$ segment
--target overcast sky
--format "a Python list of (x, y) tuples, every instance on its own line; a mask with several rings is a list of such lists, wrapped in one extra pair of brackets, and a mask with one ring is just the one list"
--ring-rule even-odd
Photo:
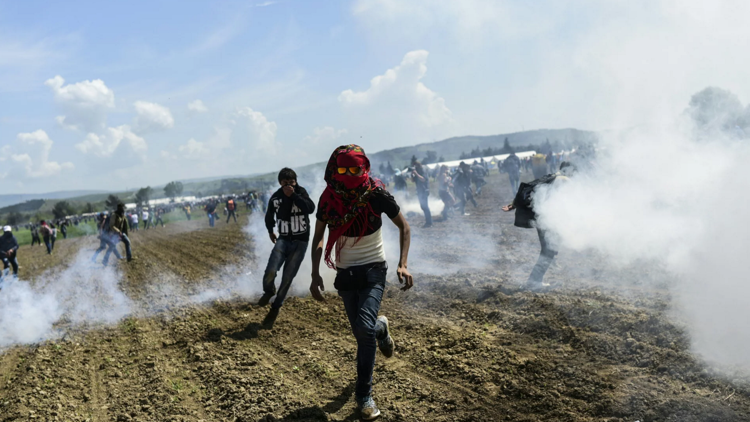
[(745, 103), (750, 97), (747, 53), (750, 42), (750, 1), (632, 0), (622, 1), (364, 0), (346, 1), (328, 0), (253, 1), (64, 2), (0, 1), (0, 193), (40, 193), (66, 189), (120, 189), (162, 184), (177, 179), (271, 171), (326, 159), (336, 144), (358, 142), (369, 152), (468, 134), (485, 135), (539, 128), (611, 129), (651, 123), (655, 116), (681, 113), (693, 93), (709, 85), (732, 90)]

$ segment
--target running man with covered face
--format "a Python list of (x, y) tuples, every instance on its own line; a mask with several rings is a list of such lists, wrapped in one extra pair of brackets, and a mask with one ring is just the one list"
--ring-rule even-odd
[[(388, 318), (378, 314), (385, 286), (387, 266), (382, 234), (382, 214), (387, 215), (400, 231), (400, 258), (397, 270), (398, 281), (403, 284), (402, 290), (407, 290), (413, 286), (413, 279), (407, 268), (408, 253), (410, 242), (410, 228), (394, 198), (385, 189), (381, 181), (370, 176), (370, 163), (362, 148), (353, 144), (338, 147), (329, 159), (325, 173), (326, 188), (320, 198), (312, 247), (312, 281), (310, 289), (315, 300), (323, 301), (323, 280), (319, 272), (321, 256), (330, 268), (337, 270), (334, 286), (342, 299), (353, 333), (357, 340), (357, 380), (355, 392), (358, 407), (364, 420), (372, 420), (381, 415), (372, 397), (372, 377), (377, 346), (386, 357), (391, 357), (396, 346), (390, 334)], [(324, 246), (323, 239), (327, 227), (329, 231), (328, 240)]]

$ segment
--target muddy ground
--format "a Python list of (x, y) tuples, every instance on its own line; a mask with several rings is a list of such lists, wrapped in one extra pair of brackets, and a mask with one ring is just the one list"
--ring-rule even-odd
[[(423, 230), (421, 215), (410, 215), (416, 249), (412, 257), (416, 288), (401, 293), (391, 275), (381, 311), (390, 318), (398, 350), (391, 360), (378, 354), (373, 389), (385, 421), (675, 421), (750, 421), (750, 387), (745, 378), (717, 376), (692, 353), (685, 330), (669, 315), (670, 298), (658, 274), (648, 270), (608, 268), (597, 256), (562, 251), (547, 277), (553, 286), (544, 292), (530, 292), (521, 286), (539, 251), (535, 232), (512, 228), (512, 216), (498, 210), (510, 198), (504, 177), (494, 176), (471, 213)], [(121, 289), (142, 307), (114, 327), (68, 327), (61, 321), (65, 336), (38, 344), (11, 347), (0, 354), (0, 421), (43, 420), (92, 421), (358, 421), (353, 398), (356, 346), (338, 296), (328, 293), (324, 304), (305, 297), (288, 299), (273, 330), (260, 329), (266, 311), (247, 298), (220, 300), (201, 305), (186, 305), (173, 297), (187, 297), (252, 262), (267, 259), (254, 256), (251, 238), (234, 223), (210, 228), (204, 218), (132, 234), (137, 262), (116, 264), (122, 272)], [(22, 247), (20, 258), (25, 277), (34, 278), (69, 265), (80, 249), (93, 251), (97, 244), (91, 237), (58, 242), (51, 258), (39, 248)], [(179, 286), (158, 299), (159, 285)], [(306, 287), (310, 278), (302, 272), (295, 282)], [(473, 237), (456, 238), (456, 227)]]

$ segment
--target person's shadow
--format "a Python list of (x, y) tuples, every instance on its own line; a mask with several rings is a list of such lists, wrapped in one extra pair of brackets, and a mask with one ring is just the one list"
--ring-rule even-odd
[(239, 341), (253, 339), (258, 337), (258, 332), (262, 329), (264, 329), (262, 325), (256, 322), (250, 322), (243, 330), (234, 332), (227, 335), (229, 337)]
[[(345, 387), (338, 396), (334, 397), (331, 401), (322, 407), (318, 405), (314, 406), (310, 406), (294, 410), (283, 416), (279, 419), (269, 415), (264, 419), (260, 419), (261, 422), (270, 421), (278, 422), (323, 421), (329, 421), (328, 414), (335, 413), (345, 406), (354, 394), (355, 386), (355, 382), (353, 381)], [(344, 421), (349, 422), (360, 421), (356, 407), (354, 412), (345, 418)]]

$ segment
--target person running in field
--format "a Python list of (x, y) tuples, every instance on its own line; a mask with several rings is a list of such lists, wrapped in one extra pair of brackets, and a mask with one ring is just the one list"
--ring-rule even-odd
[(149, 228), (149, 219), (150, 215), (149, 210), (146, 206), (142, 211), (142, 218), (144, 225), (144, 230), (150, 229)]
[[(397, 273), (399, 282), (404, 284), (401, 290), (409, 290), (413, 285), (413, 279), (407, 268), (408, 253), (410, 242), (410, 228), (393, 196), (384, 188), (381, 181), (370, 177), (370, 162), (362, 148), (354, 144), (337, 147), (329, 159), (324, 176), (327, 186), (320, 198), (312, 248), (312, 281), (310, 290), (315, 300), (324, 301), (322, 294), (324, 287), (319, 268), (322, 256), (330, 268), (337, 270), (334, 286), (342, 300), (354, 335), (357, 341), (357, 381), (354, 394), (363, 420), (373, 420), (381, 414), (372, 397), (372, 377), (377, 346), (386, 358), (393, 355), (395, 344), (390, 334), (388, 318), (378, 315), (385, 287), (387, 267), (382, 231), (382, 214), (386, 215), (399, 229), (401, 250)], [(330, 231), (325, 246), (323, 241), (326, 228)]]
[(429, 177), (423, 166), (418, 160), (412, 163), (414, 169), (412, 172), (412, 179), (416, 186), (416, 190), (421, 209), (423, 210), (425, 218), (425, 223), (423, 228), (428, 228), (432, 226), (432, 218), (428, 203), (429, 189)]
[(236, 201), (233, 196), (229, 196), (226, 202), (227, 216), (226, 224), (227, 223), (228, 225), (230, 218), (234, 218), (234, 222), (237, 223), (236, 210)]
[(204, 208), (204, 209), (207, 214), (209, 221), (209, 223), (210, 227), (214, 227), (214, 224), (216, 216), (216, 208), (217, 202), (213, 199), (209, 199), (207, 203)]
[(540, 255), (527, 281), (527, 287), (534, 290), (549, 287), (548, 283), (543, 283), (543, 278), (558, 252), (555, 244), (551, 240), (548, 232), (536, 224), (537, 215), (534, 210), (532, 198), (539, 185), (552, 184), (558, 181), (565, 181), (577, 172), (576, 166), (568, 162), (561, 162), (560, 171), (556, 173), (546, 175), (529, 183), (522, 183), (516, 196), (512, 203), (501, 208), (506, 212), (516, 210), (514, 226), (525, 228), (536, 228), (541, 246)]
[(163, 219), (164, 209), (160, 208), (156, 208), (154, 212), (155, 217), (155, 221), (153, 225), (155, 227), (160, 224), (162, 228), (163, 226), (164, 228), (164, 223)]
[(49, 254), (51, 254), (52, 250), (51, 235), (52, 237), (52, 229), (48, 225), (45, 220), (40, 220), (40, 227), (39, 231), (42, 238)]
[[(265, 223), (268, 230), (270, 239), (274, 244), (263, 278), (263, 285), (264, 293), (259, 302), (259, 306), (266, 306), (272, 297), (276, 297), (268, 314), (262, 324), (268, 328), (272, 327), (276, 319), (290, 287), (304, 257), (309, 240), (310, 228), (309, 215), (315, 211), (315, 205), (304, 188), (298, 185), (296, 172), (289, 168), (282, 168), (278, 175), (278, 181), (281, 186), (270, 198), (265, 217)], [(275, 285), (275, 278), (282, 265), (284, 266), (281, 283), (277, 292)], [(274, 225), (279, 230), (278, 238), (274, 232)]]
[(118, 260), (123, 259), (116, 247), (117, 243), (117, 239), (113, 238), (111, 231), (112, 220), (114, 216), (111, 216), (106, 213), (101, 213), (100, 216), (99, 227), (98, 225), (100, 243), (99, 247), (95, 252), (91, 259), (91, 262), (95, 262), (99, 253), (106, 249), (107, 249), (102, 264), (107, 267), (110, 256), (113, 252)]
[(138, 231), (139, 229), (139, 222), (138, 213), (137, 211), (130, 214), (130, 228), (134, 231)]
[(0, 279), (2, 279), (6, 270), (10, 267), (12, 267), (14, 277), (18, 277), (18, 270), (17, 253), (19, 246), (17, 240), (13, 234), (11, 226), (7, 225), (3, 227), (3, 233), (0, 237), (0, 258), (3, 263), (3, 271), (0, 275)]
[[(128, 262), (131, 262), (133, 259), (131, 247), (131, 243), (128, 237), (129, 224), (125, 215), (125, 205), (118, 202), (117, 209), (111, 218), (109, 226), (110, 240), (114, 245), (114, 250), (116, 253), (116, 245), (118, 242), (118, 238), (125, 244), (126, 256)], [(106, 265), (110, 251), (109, 249), (105, 255), (103, 263)], [(122, 259), (117, 253), (118, 259)]]
[(519, 158), (515, 153), (516, 152), (511, 152), (509, 156), (503, 161), (502, 166), (502, 170), (505, 171), (508, 175), (511, 187), (512, 194), (515, 198), (516, 192), (517, 194), (520, 178), (521, 166), (521, 162)]
[(455, 199), (450, 191), (453, 187), (452, 180), (448, 171), (448, 167), (445, 165), (441, 165), (437, 178), (438, 182), (438, 193), (444, 205), (442, 213), (443, 221), (447, 220), (455, 205)]
[(32, 224), (31, 229), (31, 235), (32, 239), (31, 246), (33, 246), (36, 244), (41, 245), (41, 241), (38, 227), (36, 225)]

